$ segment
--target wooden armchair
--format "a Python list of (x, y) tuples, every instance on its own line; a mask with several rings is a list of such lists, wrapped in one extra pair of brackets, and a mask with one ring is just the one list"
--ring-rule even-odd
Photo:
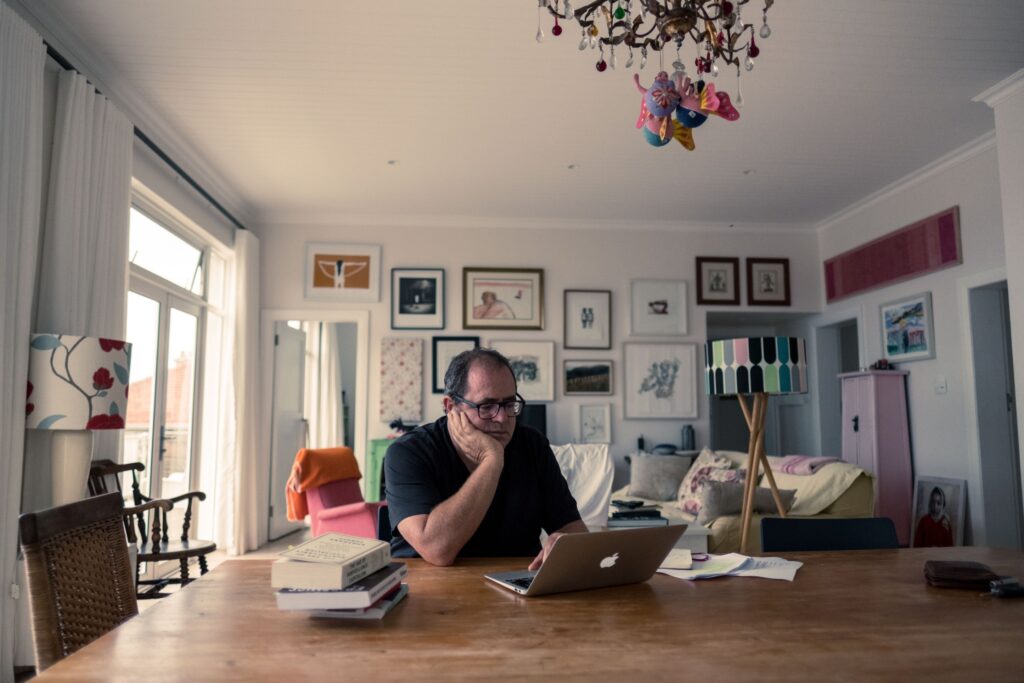
[[(115, 463), (109, 460), (97, 460), (92, 463), (89, 479), (89, 493), (94, 496), (110, 492), (119, 492), (123, 497), (121, 474), (130, 471), (132, 479), (131, 494), (135, 507), (124, 510), (124, 527), (129, 543), (137, 544), (138, 550), (135, 581), (139, 599), (146, 599), (164, 597), (162, 590), (168, 584), (186, 585), (193, 580), (189, 572), (189, 563), (192, 558), (197, 558), (201, 575), (208, 573), (207, 555), (217, 549), (214, 542), (189, 538), (193, 500), (204, 501), (207, 495), (200, 491), (192, 491), (166, 499), (167, 506), (149, 507), (148, 503), (161, 501), (141, 494), (137, 475), (146, 467), (141, 463)], [(175, 560), (179, 562), (178, 575), (152, 579), (140, 579), (138, 566), (140, 562), (153, 563)], [(172, 539), (169, 535), (168, 514), (176, 503), (185, 503), (180, 537)], [(147, 533), (146, 514), (151, 515), (151, 530)]]

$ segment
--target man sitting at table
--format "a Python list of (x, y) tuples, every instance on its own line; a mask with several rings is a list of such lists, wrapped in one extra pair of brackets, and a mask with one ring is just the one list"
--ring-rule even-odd
[[(444, 416), (401, 437), (388, 448), (384, 464), (388, 510), (394, 534), (391, 541), (393, 557), (417, 556), (435, 565), (451, 565), (458, 556), (535, 556), (528, 568), (539, 569), (554, 540), (563, 533), (587, 531), (546, 437), (531, 428), (515, 423), (526, 402), (517, 394), (517, 383), (508, 359), (492, 349), (475, 349), (460, 353), (452, 360), (445, 375)], [(549, 536), (542, 550), (539, 538), (542, 528)]]

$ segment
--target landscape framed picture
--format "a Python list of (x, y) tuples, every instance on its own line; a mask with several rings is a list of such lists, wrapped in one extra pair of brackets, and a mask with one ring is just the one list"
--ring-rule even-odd
[(880, 307), (883, 352), (886, 359), (895, 362), (902, 362), (934, 358), (935, 352), (934, 327), (930, 292), (926, 292), (883, 304)]
[(911, 547), (931, 547), (958, 546), (963, 544), (963, 535), (966, 495), (966, 480), (924, 476), (918, 476), (915, 481), (913, 509), (913, 527), (911, 531)]
[(578, 431), (580, 443), (589, 444), (611, 444), (611, 404), (587, 404), (579, 406), (578, 419)]
[(543, 330), (543, 269), (509, 269), (468, 267), (463, 269), (463, 328), (468, 329), (514, 329)]
[(688, 343), (625, 343), (625, 419), (676, 419), (697, 417), (697, 358), (696, 345)]
[(309, 299), (319, 299), (343, 302), (377, 302), (380, 298), (381, 247), (377, 245), (336, 243), (308, 242), (305, 249), (305, 297)]
[(611, 292), (607, 290), (564, 290), (564, 349), (601, 349), (606, 350), (611, 348)]
[(613, 394), (612, 373), (612, 361), (598, 360), (563, 360), (564, 374), (564, 394), (569, 395), (609, 395)]
[(478, 348), (480, 344), (480, 338), (476, 336), (434, 336), (432, 340), (432, 393), (439, 394), (444, 392), (444, 376), (453, 358), (461, 352)]
[(509, 361), (516, 379), (519, 394), (527, 401), (553, 401), (555, 380), (554, 375), (554, 341), (518, 341), (490, 340), (490, 346), (504, 355)]
[(739, 259), (732, 257), (705, 257), (697, 256), (696, 261), (697, 285), (697, 305), (740, 305), (739, 270)]
[(391, 272), (391, 329), (445, 329), (445, 295), (444, 270), (439, 268), (427, 269), (393, 268)]
[(789, 263), (789, 258), (746, 258), (747, 294), (747, 305), (760, 305), (787, 306), (791, 305)]
[(687, 313), (687, 285), (685, 280), (639, 279), (631, 282), (631, 333), (639, 335), (663, 335), (667, 336), (686, 335), (688, 330)]

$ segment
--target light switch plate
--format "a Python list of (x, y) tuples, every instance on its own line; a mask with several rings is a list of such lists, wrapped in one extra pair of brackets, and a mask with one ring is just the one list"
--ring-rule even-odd
[(939, 375), (935, 377), (934, 386), (934, 390), (936, 394), (943, 394), (947, 393), (947, 381), (945, 375)]

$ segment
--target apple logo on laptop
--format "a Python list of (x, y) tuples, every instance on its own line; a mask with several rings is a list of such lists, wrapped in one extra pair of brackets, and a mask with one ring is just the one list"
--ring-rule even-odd
[(600, 565), (601, 568), (609, 568), (614, 566), (619, 557), (617, 552), (610, 556), (605, 558), (601, 560)]

